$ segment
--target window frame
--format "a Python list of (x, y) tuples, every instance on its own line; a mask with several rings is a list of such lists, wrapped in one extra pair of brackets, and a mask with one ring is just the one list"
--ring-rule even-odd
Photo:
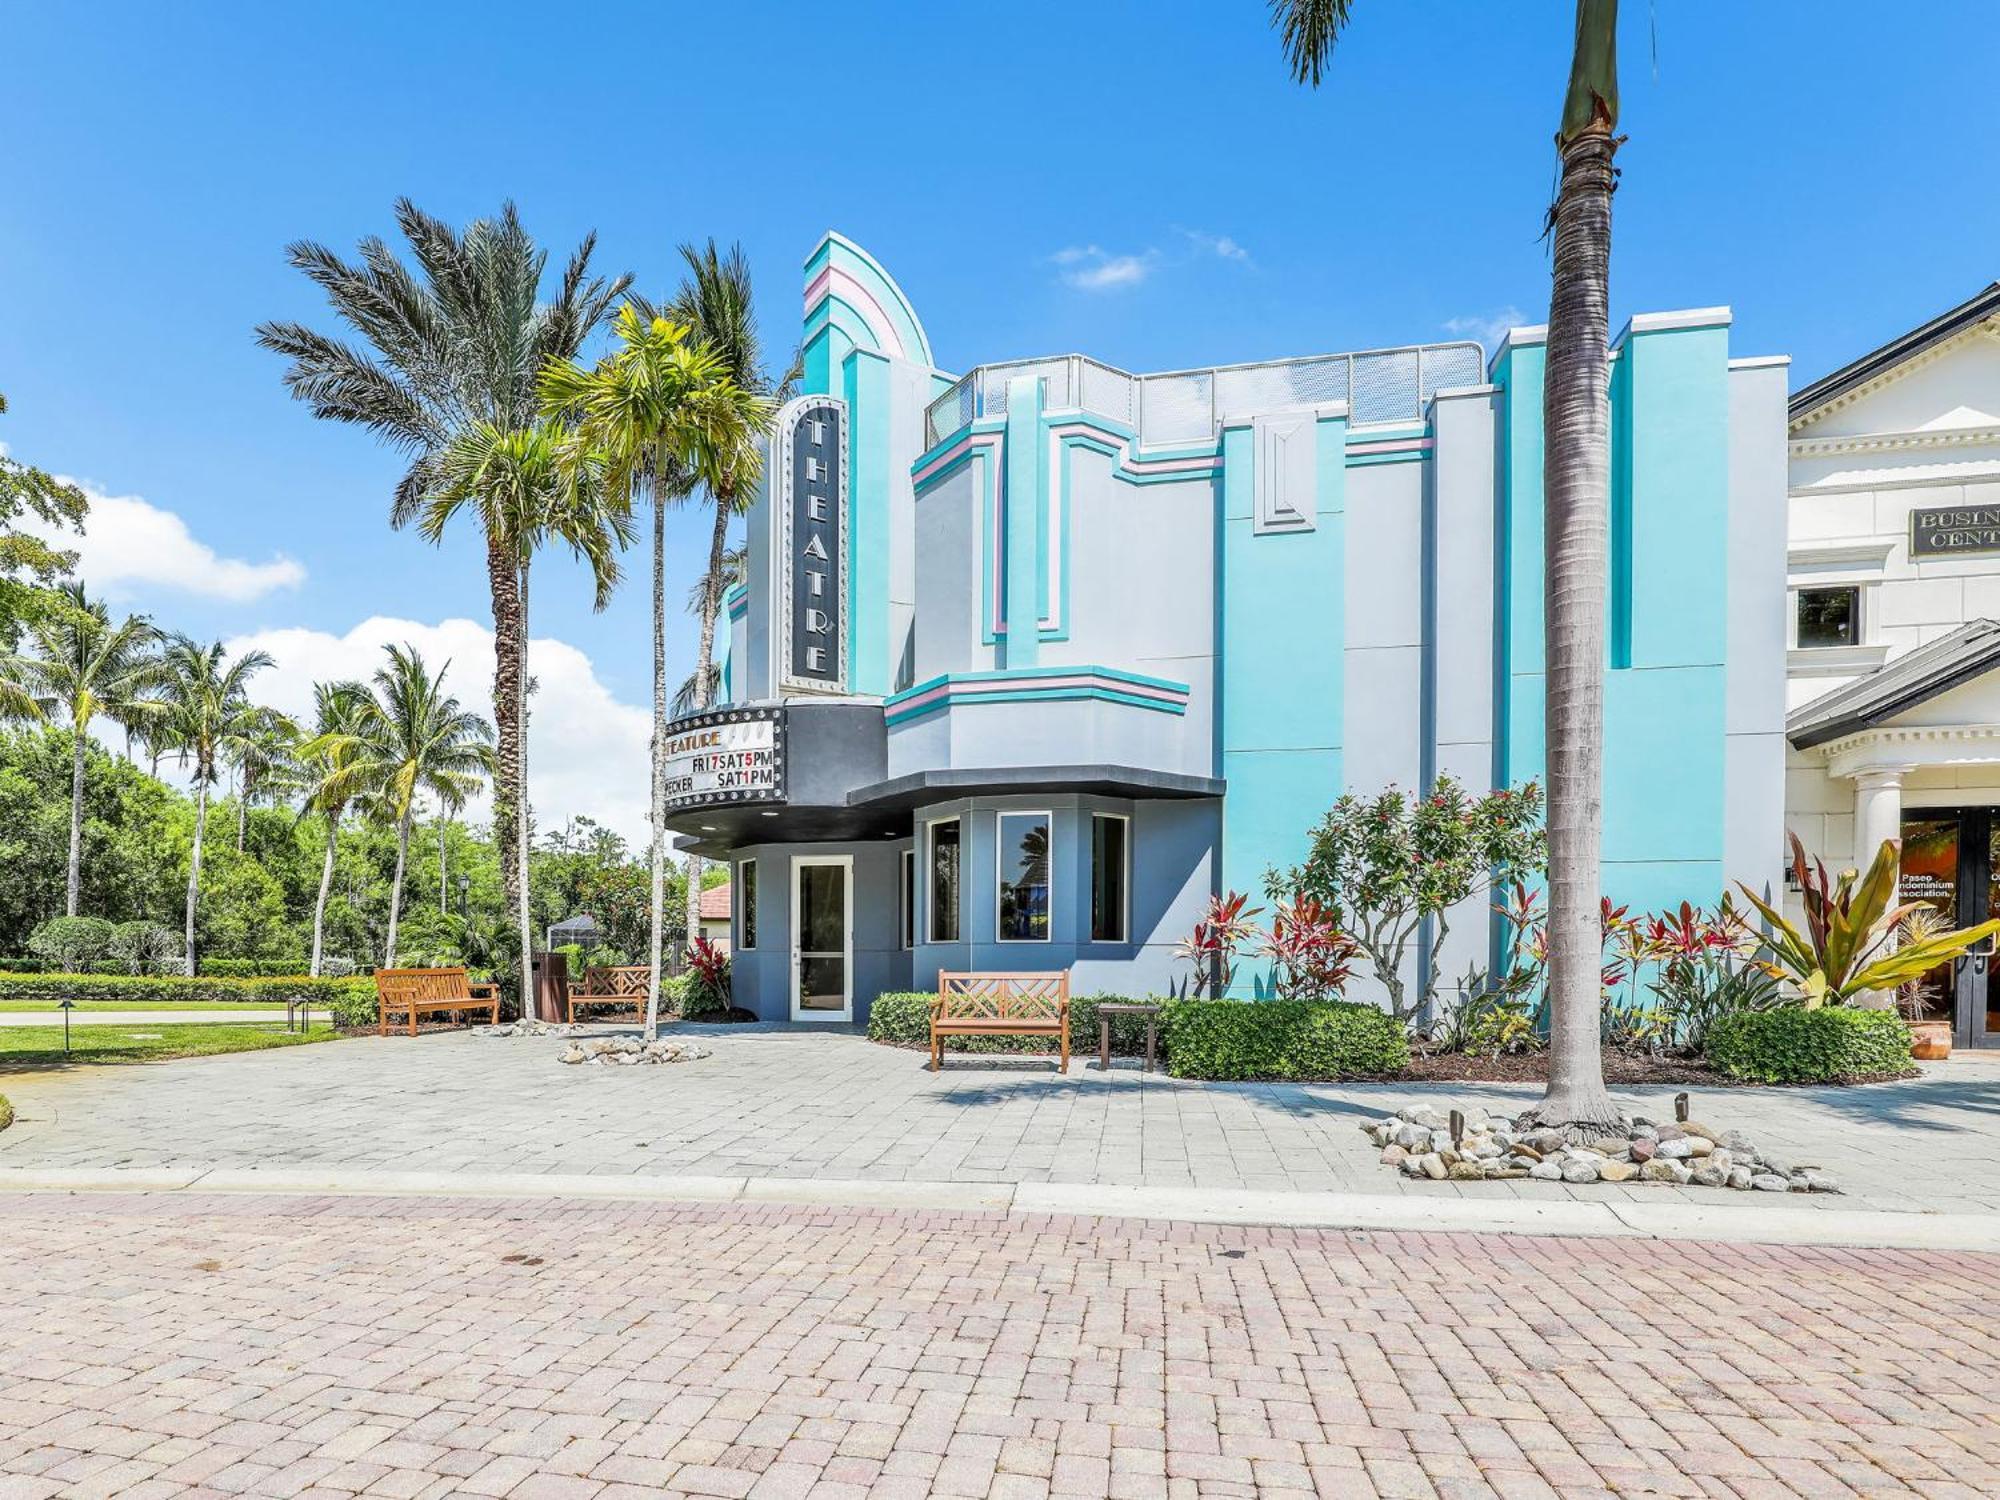
[[(1132, 869), (1132, 817), (1130, 813), (1093, 811), (1089, 812), (1090, 824), (1090, 887), (1092, 898), (1090, 941), (1097, 944), (1131, 945)], [(1124, 825), (1121, 841), (1119, 936), (1115, 938), (1101, 937), (1097, 933), (1095, 908), (1097, 857), (1096, 825), (1099, 820), (1118, 821)]]
[[(995, 901), (993, 912), (995, 918), (994, 939), (997, 944), (1048, 944), (1054, 940), (1054, 918), (1056, 903), (1054, 820), (1052, 810), (1030, 809), (1004, 809), (995, 812)], [(1047, 905), (1043, 935), (1039, 937), (1007, 937), (1001, 931), (1001, 867), (1003, 855), (1002, 829), (1008, 818), (1040, 818), (1045, 826), (1047, 846), (1046, 863)]]
[(756, 951), (756, 889), (758, 881), (758, 860), (753, 857), (737, 862), (732, 900), (735, 934), (735, 946), (738, 951)]
[[(1850, 650), (1866, 643), (1866, 590), (1861, 583), (1811, 583), (1794, 585), (1791, 590), (1791, 607), (1788, 621), (1790, 649), (1806, 651)], [(1801, 614), (1805, 596), (1809, 594), (1844, 593), (1852, 597), (1852, 636), (1851, 640), (1807, 643), (1801, 635)]]
[(899, 851), (899, 935), (901, 951), (912, 951), (916, 946), (918, 924), (917, 915), (917, 884), (918, 852), (913, 842), (913, 846)]
[[(926, 820), (924, 824), (923, 905), (923, 930), (928, 943), (958, 943), (963, 941), (964, 921), (965, 814), (952, 814)], [(959, 885), (957, 907), (953, 914), (954, 933), (948, 937), (939, 936), (937, 930), (935, 893), (936, 889), (935, 834), (938, 827), (946, 823), (958, 824)]]

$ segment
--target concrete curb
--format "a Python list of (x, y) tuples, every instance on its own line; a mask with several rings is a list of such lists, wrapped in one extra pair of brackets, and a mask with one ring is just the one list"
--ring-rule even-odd
[(1486, 1233), (2000, 1253), (2000, 1215), (1808, 1209), (1664, 1202), (1416, 1199), (1367, 1194), (1031, 1183), (938, 1182), (588, 1174), (409, 1172), (313, 1168), (0, 1168), (0, 1194), (207, 1192), (314, 1196), (563, 1199), (881, 1208), (956, 1212), (975, 1211), (1343, 1230), (1426, 1233)]

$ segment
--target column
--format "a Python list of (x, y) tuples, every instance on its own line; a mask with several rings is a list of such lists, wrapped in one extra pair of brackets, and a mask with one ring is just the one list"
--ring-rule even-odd
[(1871, 865), (1883, 841), (1900, 838), (1902, 807), (1902, 782), (1911, 767), (1900, 765), (1859, 770), (1854, 776), (1856, 790), (1854, 866), (1864, 871)]

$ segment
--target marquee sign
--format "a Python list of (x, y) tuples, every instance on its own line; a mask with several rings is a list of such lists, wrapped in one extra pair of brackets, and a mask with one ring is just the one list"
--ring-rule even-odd
[(1951, 556), (2000, 552), (2000, 506), (1913, 508), (1910, 514), (1910, 557), (1915, 558)]
[(777, 585), (781, 607), (778, 633), (779, 681), (783, 690), (844, 694), (847, 680), (848, 634), (845, 567), (848, 515), (845, 468), (847, 438), (845, 402), (830, 396), (807, 396), (789, 403), (780, 414), (773, 476), (774, 513), (778, 521)]
[(786, 791), (782, 710), (770, 707), (718, 710), (677, 720), (667, 726), (663, 756), (664, 796), (669, 807), (688, 807), (754, 801), (783, 801)]

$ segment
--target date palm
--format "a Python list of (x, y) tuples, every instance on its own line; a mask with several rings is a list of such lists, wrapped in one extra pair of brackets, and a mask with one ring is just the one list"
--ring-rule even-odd
[[(1606, 577), (1608, 568), (1608, 308), (1613, 161), (1617, 146), (1616, 0), (1577, 0), (1569, 81), (1556, 143), (1560, 174), (1556, 200), (1548, 215), (1555, 245), (1544, 382), (1545, 737), (1548, 768), (1548, 991), (1552, 1046), (1547, 1093), (1529, 1114), (1534, 1121), (1581, 1140), (1603, 1134), (1621, 1120), (1604, 1084), (1601, 1053), (1600, 914)], [(1296, 80), (1317, 87), (1351, 8), (1348, 0), (1273, 0), (1271, 11)]]
[[(384, 965), (394, 967), (411, 828), (418, 800), (427, 792), (461, 800), (479, 787), (494, 768), (493, 730), (485, 719), (467, 710), (442, 688), (449, 662), (434, 675), (413, 646), (386, 646), (387, 662), (374, 673), (371, 688), (357, 699), (352, 734), (353, 786), (396, 829), (397, 853), (391, 892)], [(348, 746), (328, 747), (349, 754)]]
[[(361, 426), (410, 458), (391, 505), (390, 523), (399, 528), (425, 515), (445, 448), (477, 422), (508, 432), (532, 427), (539, 415), (536, 381), (548, 361), (572, 359), (628, 286), (629, 278), (592, 276), (593, 233), (571, 254), (546, 301), (541, 297), (547, 255), (524, 229), (511, 202), (495, 218), (475, 220), (462, 233), (403, 199), (394, 213), (415, 265), (410, 268), (377, 236), (362, 240), (352, 261), (312, 241), (290, 245), (288, 259), (325, 293), (336, 316), (365, 342), (359, 347), (292, 321), (268, 322), (258, 328), (259, 343), (290, 360), (284, 383), (320, 417)], [(506, 532), (490, 529), (485, 534), (487, 578), (495, 631), (494, 711), (499, 743), (495, 775), (495, 828), (510, 829), (522, 792), (516, 785), (523, 707), (519, 696), (524, 646), (517, 553)], [(524, 877), (514, 840), (500, 838), (502, 879), (510, 899), (518, 899)]]
[(504, 841), (511, 839), (521, 874), (517, 894), (525, 1016), (533, 946), (529, 854), (531, 818), (527, 759), (531, 636), (529, 611), (531, 566), (536, 551), (551, 541), (563, 542), (592, 569), (595, 609), (604, 609), (620, 577), (618, 551), (632, 540), (629, 491), (607, 491), (599, 466), (589, 454), (570, 455), (564, 447), (568, 434), (557, 424), (545, 421), (508, 430), (487, 422), (476, 422), (453, 438), (440, 455), (418, 525), (426, 536), (439, 539), (459, 509), (474, 508), (488, 537), (499, 536), (516, 557), (520, 636), (515, 689), (520, 717), (513, 772), (516, 791), (511, 828), (496, 815), (496, 829)]
[(760, 429), (768, 417), (768, 401), (731, 380), (716, 352), (690, 342), (687, 325), (643, 313), (629, 303), (615, 318), (615, 348), (592, 369), (559, 360), (545, 370), (542, 392), (549, 409), (574, 427), (574, 462), (600, 465), (606, 491), (628, 497), (644, 486), (653, 502), (652, 571), (653, 723), (651, 781), (651, 927), (646, 1034), (656, 1035), (665, 885), (665, 853), (663, 756), (668, 705), (665, 657), (665, 511), (694, 485), (712, 482), (718, 455), (732, 450), (740, 433)]
[(67, 722), (72, 738), (71, 806), (64, 914), (78, 916), (81, 889), (83, 815), (86, 785), (86, 750), (91, 724), (99, 717), (128, 724), (154, 707), (151, 694), (161, 681), (160, 632), (143, 616), (129, 616), (114, 625), (105, 604), (88, 598), (79, 584), (64, 585), (28, 625), (30, 651), (0, 655), (0, 705), (22, 717)]
[(196, 814), (184, 911), (185, 975), (193, 978), (197, 971), (195, 928), (209, 799), (224, 760), (240, 740), (264, 722), (265, 711), (250, 701), (247, 690), (250, 677), (274, 664), (268, 652), (249, 650), (230, 660), (222, 642), (202, 644), (182, 635), (169, 641), (163, 653), (158, 730), (163, 746), (179, 752), (191, 766), (196, 798)]

